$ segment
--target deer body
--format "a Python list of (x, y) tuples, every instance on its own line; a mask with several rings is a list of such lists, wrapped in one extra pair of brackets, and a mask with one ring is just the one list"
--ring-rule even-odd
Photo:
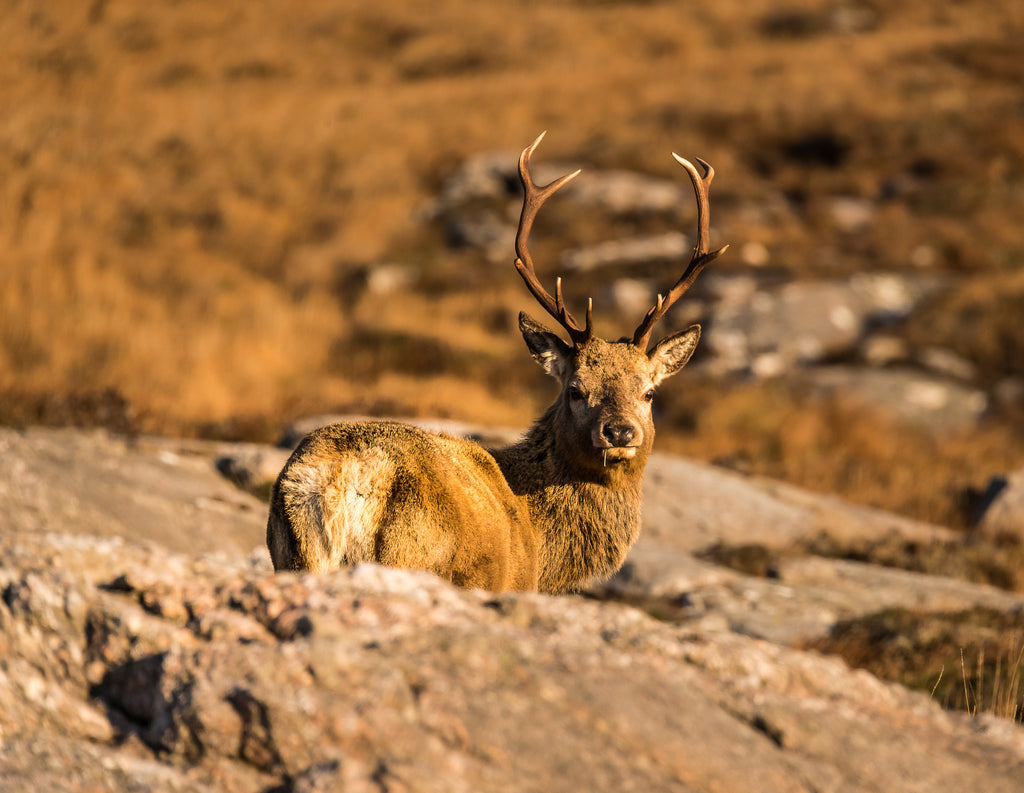
[(275, 569), (322, 571), (366, 561), (429, 570), (458, 585), (493, 590), (571, 591), (617, 570), (640, 533), (641, 478), (655, 438), (651, 406), (655, 387), (686, 365), (697, 344), (701, 329), (696, 325), (666, 338), (647, 351), (652, 326), (688, 287), (704, 265), (722, 251), (707, 252), (707, 186), (714, 174), (708, 166), (702, 179), (684, 159), (699, 201), (700, 239), (687, 270), (664, 299), (661, 295), (632, 338), (611, 342), (592, 336), (590, 308), (582, 328), (565, 308), (559, 283), (554, 298), (538, 282), (526, 245), (533, 217), (542, 203), (575, 173), (540, 189), (530, 180), (527, 163), (540, 138), (520, 157), (520, 174), (526, 193), (516, 246), (516, 266), (531, 292), (570, 335), (571, 345), (523, 313), (519, 317), (520, 330), (533, 358), (562, 386), (558, 397), (518, 443), (489, 451), (472, 442), (392, 422), (342, 423), (315, 430), (302, 441), (284, 467), (272, 491), (266, 539)]
[(331, 424), (310, 434), (298, 446), (273, 487), (267, 539), (275, 569), (306, 569), (319, 572), (370, 560), (396, 566), (430, 570), (462, 586), (500, 590), (537, 588), (536, 538), (524, 507), (513, 495), (493, 457), (475, 443), (393, 422)]

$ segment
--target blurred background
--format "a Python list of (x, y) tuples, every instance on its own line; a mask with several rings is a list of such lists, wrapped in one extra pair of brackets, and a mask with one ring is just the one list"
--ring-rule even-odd
[(539, 182), (581, 166), (585, 172), (543, 209), (530, 245), (543, 279), (564, 276), (568, 301), (578, 312), (593, 295), (597, 334), (611, 338), (631, 333), (657, 292), (670, 286), (688, 257), (695, 224), (693, 191), (669, 152), (708, 160), (718, 172), (711, 193), (713, 244), (731, 246), (659, 328), (664, 333), (700, 320), (706, 334), (695, 360), (658, 397), (659, 448), (963, 528), (990, 476), (1021, 466), (1024, 453), (1024, 57), (1024, 7), (1016, 0), (861, 2), (734, 0), (690, 2), (354, 2), (70, 0), (9, 1), (0, 23), (0, 423), (101, 426), (125, 432), (274, 442), (297, 417), (333, 412), (447, 418), (498, 426), (525, 427), (557, 390), (530, 359), (515, 327), (519, 309), (543, 317), (512, 268), (512, 241), (520, 202), (514, 168), (518, 151), (547, 129), (533, 162)]

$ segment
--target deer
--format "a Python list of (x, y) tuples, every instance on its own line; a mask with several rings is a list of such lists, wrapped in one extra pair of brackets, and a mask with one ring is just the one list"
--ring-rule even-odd
[(315, 429), (298, 444), (272, 488), (266, 539), (275, 570), (322, 572), (366, 562), (429, 571), (457, 586), (480, 590), (570, 593), (616, 572), (640, 534), (642, 478), (654, 441), (652, 402), (657, 387), (691, 360), (702, 330), (697, 323), (650, 344), (654, 326), (695, 282), (701, 271), (729, 247), (710, 250), (709, 189), (715, 170), (698, 158), (703, 174), (689, 161), (672, 153), (690, 177), (697, 203), (697, 239), (689, 261), (673, 287), (658, 296), (632, 335), (610, 342), (594, 335), (591, 298), (582, 325), (566, 306), (559, 276), (553, 297), (541, 283), (527, 245), (536, 214), (551, 196), (579, 174), (578, 170), (539, 187), (529, 173), (530, 160), (545, 132), (521, 153), (517, 167), (524, 197), (515, 242), (515, 268), (538, 303), (563, 328), (568, 341), (521, 311), (517, 324), (532, 358), (561, 385), (557, 398), (518, 441), (502, 448), (486, 448), (470, 440), (389, 420), (343, 422)]

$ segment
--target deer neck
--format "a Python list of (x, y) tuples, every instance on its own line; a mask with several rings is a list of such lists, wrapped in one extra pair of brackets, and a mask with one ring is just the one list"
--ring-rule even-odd
[(591, 579), (607, 575), (618, 569), (628, 551), (639, 535), (643, 471), (650, 451), (649, 444), (630, 460), (602, 466), (600, 452), (589, 449), (590, 458), (572, 448), (572, 442), (561, 429), (567, 425), (557, 402), (541, 417), (518, 443), (492, 452), (513, 493), (524, 502), (540, 541), (540, 590), (551, 592), (574, 591)]

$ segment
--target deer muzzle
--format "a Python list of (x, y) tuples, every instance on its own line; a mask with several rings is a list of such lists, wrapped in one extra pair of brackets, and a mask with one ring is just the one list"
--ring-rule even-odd
[(595, 448), (603, 450), (604, 458), (609, 461), (631, 459), (636, 453), (643, 441), (643, 434), (641, 429), (631, 421), (621, 420), (605, 422), (595, 427), (592, 433), (592, 442)]

